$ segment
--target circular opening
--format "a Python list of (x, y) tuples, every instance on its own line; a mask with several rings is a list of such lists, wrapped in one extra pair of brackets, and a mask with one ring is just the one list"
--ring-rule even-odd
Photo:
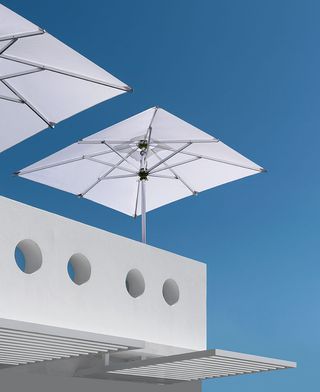
[(91, 266), (89, 260), (83, 255), (79, 253), (77, 253), (72, 256), (69, 260), (67, 266), (68, 275), (73, 282), (78, 285), (81, 285), (88, 281), (91, 275)]
[(40, 249), (38, 245), (34, 241), (29, 239), (21, 240), (17, 245), (15, 249), (15, 260), (17, 265), (23, 273), (31, 274), (37, 271), (41, 267), (42, 263), (42, 254)]
[(162, 289), (163, 296), (167, 304), (171, 306), (177, 303), (180, 295), (179, 288), (175, 280), (172, 279), (168, 279), (164, 282), (163, 287), (163, 291)]
[(144, 293), (145, 289), (145, 282), (143, 276), (139, 270), (137, 269), (133, 269), (128, 272), (125, 283), (126, 284), (126, 288), (128, 292), (132, 297), (136, 298), (140, 296)]

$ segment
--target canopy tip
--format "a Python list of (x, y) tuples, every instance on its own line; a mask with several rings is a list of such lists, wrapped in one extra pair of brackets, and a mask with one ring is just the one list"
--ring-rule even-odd
[(263, 168), (260, 168), (260, 172), (263, 173), (267, 173), (268, 172), (267, 169)]
[(16, 176), (20, 175), (21, 171), (16, 171), (12, 173), (14, 174), (12, 175), (16, 175)]
[(76, 195), (78, 196), (76, 197), (83, 198), (84, 195), (81, 193)]
[(54, 127), (55, 129), (56, 123), (52, 122), (49, 122), (49, 127), (53, 129)]
[(131, 93), (135, 90), (133, 88), (127, 85), (125, 87), (124, 85), (124, 90)]

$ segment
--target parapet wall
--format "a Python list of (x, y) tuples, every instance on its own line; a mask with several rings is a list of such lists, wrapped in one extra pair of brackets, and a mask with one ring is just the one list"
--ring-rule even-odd
[[(11, 319), (122, 337), (196, 350), (206, 349), (206, 268), (205, 264), (100, 230), (5, 198), (0, 196), (0, 317)], [(68, 263), (70, 259), (69, 272), (72, 278), (68, 275)], [(18, 267), (15, 257), (23, 271)]]

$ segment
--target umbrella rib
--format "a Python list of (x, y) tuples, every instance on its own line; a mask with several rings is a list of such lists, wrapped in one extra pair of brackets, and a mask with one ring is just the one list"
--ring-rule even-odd
[[(189, 152), (182, 151), (181, 154), (192, 156), (212, 161), (229, 165), (246, 169), (251, 170), (258, 172), (265, 172), (266, 170), (262, 168), (255, 168), (250, 166), (244, 165), (229, 161), (224, 160), (217, 158), (212, 157), (200, 154)], [(173, 148), (161, 146), (161, 148), (170, 151), (178, 151), (174, 149)]]
[[(131, 154), (128, 156), (124, 157), (115, 149), (106, 142), (104, 140), (103, 144), (104, 144), (117, 155), (122, 159), (132, 166), (133, 168), (134, 166), (134, 169), (138, 170), (138, 169), (134, 164), (130, 162), (127, 158), (131, 156), (133, 154)], [(138, 148), (135, 150), (136, 151)]]
[(153, 170), (150, 174), (158, 173), (159, 172), (169, 169), (186, 164), (200, 159), (202, 158), (198, 157), (194, 157), (189, 159), (188, 159), (184, 161), (176, 163), (177, 164), (168, 165), (166, 162), (165, 165), (166, 167), (165, 168), (161, 168), (156, 170)]
[(145, 138), (146, 140), (148, 136), (148, 144), (149, 146), (151, 136), (152, 126), (154, 119), (157, 113), (159, 107), (157, 105), (154, 109), (154, 111), (148, 127), (147, 131), (145, 135)]
[(23, 103), (23, 101), (19, 99), (11, 97), (7, 97), (7, 96), (0, 95), (0, 99), (9, 101), (17, 103)]
[(146, 160), (145, 164), (147, 169), (147, 160), (150, 148), (150, 144), (152, 131), (153, 130), (152, 126), (156, 115), (159, 107), (157, 106), (156, 106), (151, 120), (149, 126), (146, 137), (148, 136), (147, 143), (147, 148), (145, 154)]
[(112, 172), (122, 164), (126, 159), (126, 158), (130, 157), (133, 153), (137, 151), (138, 147), (137, 148), (128, 153), (126, 157), (121, 157), (122, 159), (116, 163), (114, 167), (110, 169), (105, 173), (101, 176), (83, 192), (78, 195), (79, 197), (83, 197), (91, 190), (97, 185), (104, 179)]
[[(178, 140), (160, 140), (150, 139), (150, 145), (157, 144), (171, 144), (192, 143), (211, 143), (213, 142), (216, 143), (220, 141), (217, 139), (210, 139), (204, 140), (200, 139)], [(79, 140), (78, 143), (81, 144), (101, 144), (105, 142), (105, 140), (109, 144), (136, 144), (137, 142), (138, 141), (118, 140), (94, 139), (91, 139), (93, 140)]]
[[(176, 178), (194, 195), (198, 194), (197, 193), (197, 191), (196, 191), (179, 175), (165, 162), (164, 165), (168, 167), (167, 168), (175, 177)], [(151, 150), (158, 159), (160, 159), (160, 158), (156, 152), (152, 150)]]
[(126, 178), (135, 177), (139, 174), (136, 173), (134, 174), (120, 175), (114, 176), (110, 176), (102, 178), (103, 181), (107, 180), (118, 179)]
[(6, 80), (8, 79), (22, 76), (43, 71), (43, 69), (39, 68), (34, 68), (34, 69), (23, 71), (11, 74), (3, 75), (5, 76), (0, 76), (0, 80)]
[(18, 39), (19, 38), (12, 38), (0, 51), (0, 55), (2, 54), (14, 44)]
[(23, 175), (28, 174), (39, 171), (55, 167), (60, 166), (82, 160), (86, 157), (84, 156), (80, 156), (82, 157), (77, 157), (66, 160), (65, 160), (58, 162), (54, 162), (54, 163), (41, 166), (29, 169), (23, 170), (21, 170), (17, 172), (14, 173), (17, 175)]
[(47, 169), (71, 163), (82, 160), (83, 159), (88, 159), (94, 157), (103, 155), (111, 153), (111, 151), (104, 151), (102, 152), (98, 152), (85, 155), (83, 155), (65, 160), (46, 165), (41, 166), (30, 169), (23, 170), (16, 172), (14, 174), (21, 175), (32, 173), (38, 171)]
[[(115, 167), (115, 165), (101, 160), (93, 157), (85, 157), (85, 159), (98, 163), (111, 167)], [(137, 174), (136, 173), (136, 171), (129, 169), (118, 166), (117, 167), (118, 169), (124, 171), (131, 173)]]
[(163, 143), (168, 144), (190, 143), (218, 143), (219, 141), (219, 139), (213, 138), (211, 139), (197, 139), (179, 140), (174, 140), (170, 139), (166, 140), (160, 140), (152, 139), (151, 142), (153, 144), (159, 144)]
[(11, 35), (4, 36), (0, 37), (0, 42), (12, 39), (17, 39), (29, 37), (37, 35), (41, 35), (47, 32), (44, 31), (46, 30), (40, 29), (36, 31), (34, 31), (23, 33), (19, 33)]
[(137, 216), (138, 202), (140, 189), (140, 185), (141, 181), (140, 180), (138, 181), (137, 192), (135, 204), (135, 208), (134, 215), (133, 215), (135, 219)]
[(159, 108), (159, 106), (155, 106), (154, 108), (154, 112), (149, 125), (149, 128), (152, 127), (155, 117)]
[(163, 159), (162, 159), (156, 164), (151, 167), (148, 171), (150, 173), (157, 167), (159, 166), (170, 159), (174, 156), (182, 151), (186, 148), (190, 146), (193, 143), (189, 142), (183, 146), (178, 149), (179, 150), (174, 150), (174, 152), (167, 157)]
[(76, 143), (81, 144), (104, 144), (104, 142), (107, 142), (109, 144), (124, 144), (128, 145), (135, 144), (137, 143), (135, 141), (121, 140), (111, 140), (101, 139), (99, 140), (80, 140)]
[(179, 179), (175, 176), (164, 175), (158, 174), (150, 174), (149, 177), (154, 177), (159, 178), (170, 179), (177, 180)]
[(120, 86), (97, 79), (87, 76), (75, 73), (61, 69), (42, 64), (10, 56), (4, 54), (0, 54), (0, 57), (11, 61), (28, 65), (41, 68), (44, 70), (50, 71), (56, 73), (75, 78), (102, 85), (119, 90), (126, 91), (133, 91), (131, 87), (127, 86)]
[(25, 98), (14, 88), (5, 80), (1, 80), (2, 83), (13, 93), (20, 99), (21, 99), (23, 103), (27, 105), (40, 119), (46, 123), (49, 127), (54, 128), (55, 124), (46, 119), (46, 117), (36, 108)]

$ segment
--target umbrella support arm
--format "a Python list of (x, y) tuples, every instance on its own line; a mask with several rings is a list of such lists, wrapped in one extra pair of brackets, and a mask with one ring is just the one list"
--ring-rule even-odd
[(23, 38), (25, 38), (37, 35), (41, 35), (45, 33), (45, 30), (39, 28), (39, 30), (22, 33), (21, 33), (10, 35), (0, 37), (0, 42), (10, 40), (15, 40)]
[(46, 123), (48, 127), (53, 128), (54, 128), (55, 124), (55, 123), (48, 120), (36, 107), (32, 105), (30, 101), (28, 100), (22, 95), (11, 85), (5, 80), (0, 78), (0, 82), (6, 86), (18, 99), (36, 114), (42, 121)]
[(146, 243), (146, 200), (145, 185), (146, 187), (145, 181), (147, 180), (140, 180), (141, 182), (141, 215), (142, 233), (142, 242), (145, 243)]
[(83, 80), (115, 89), (128, 92), (132, 92), (134, 90), (130, 87), (125, 85), (123, 86), (117, 85), (101, 80), (84, 75), (72, 72), (62, 69), (43, 64), (36, 62), (23, 59), (17, 57), (11, 56), (1, 53), (0, 58), (10, 61), (14, 62), (19, 63), (33, 67), (40, 68), (43, 70), (49, 71), (55, 73), (60, 74), (74, 78)]

